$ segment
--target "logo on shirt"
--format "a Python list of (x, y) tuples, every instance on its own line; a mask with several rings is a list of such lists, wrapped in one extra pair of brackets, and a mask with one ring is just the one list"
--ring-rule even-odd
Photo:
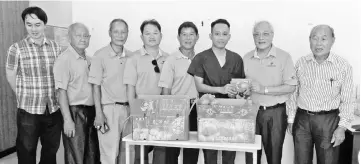
[(275, 63), (274, 62), (270, 62), (268, 66), (267, 64), (267, 67), (276, 67)]

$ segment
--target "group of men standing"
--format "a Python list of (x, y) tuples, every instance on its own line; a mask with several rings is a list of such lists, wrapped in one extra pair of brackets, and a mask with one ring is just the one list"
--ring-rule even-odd
[[(131, 133), (131, 124), (127, 120), (130, 113), (129, 105), (140, 95), (188, 95), (192, 101), (206, 93), (214, 94), (216, 98), (235, 98), (238, 90), (229, 82), (234, 78), (246, 78), (252, 80), (252, 88), (244, 93), (251, 96), (252, 100), (260, 105), (256, 120), (256, 134), (262, 135), (262, 141), (268, 164), (281, 164), (282, 149), (287, 127), (293, 135), (295, 147), (295, 161), (299, 164), (312, 164), (313, 145), (316, 145), (317, 160), (319, 164), (334, 164), (338, 162), (338, 150), (345, 137), (345, 131), (352, 119), (352, 68), (344, 59), (330, 51), (335, 39), (333, 28), (326, 25), (318, 25), (312, 29), (309, 38), (312, 54), (300, 58), (295, 67), (290, 55), (273, 44), (274, 31), (272, 25), (266, 21), (257, 22), (252, 31), (256, 48), (248, 53), (243, 58), (238, 54), (227, 49), (226, 46), (231, 37), (230, 24), (226, 19), (219, 19), (212, 22), (209, 37), (212, 41), (212, 47), (196, 55), (194, 48), (199, 36), (197, 26), (191, 22), (183, 22), (178, 29), (178, 39), (180, 46), (174, 53), (169, 54), (161, 50), (159, 46), (162, 39), (161, 25), (154, 19), (144, 21), (140, 27), (143, 46), (133, 53), (124, 48), (128, 35), (128, 24), (122, 19), (114, 19), (109, 26), (110, 43), (96, 52), (91, 60), (86, 52), (91, 36), (87, 27), (81, 23), (75, 23), (69, 26), (69, 36), (70, 46), (62, 53), (58, 44), (44, 36), (44, 30), (47, 19), (46, 13), (38, 7), (29, 7), (23, 11), (22, 16), (28, 35), (25, 39), (15, 43), (9, 48), (6, 65), (6, 74), (11, 87), (16, 94), (18, 111), (17, 118), (18, 133), (16, 143), (19, 164), (35, 164), (37, 144), (39, 137), (42, 145), (40, 164), (55, 164), (61, 133), (65, 150), (65, 164), (91, 164), (101, 163), (106, 164), (125, 163), (125, 150), (120, 138)], [(145, 150), (145, 163), (148, 163), (148, 152), (153, 151), (153, 164), (177, 164), (180, 148), (147, 146)], [(183, 164), (197, 164), (199, 149), (183, 149)], [(203, 150), (206, 164), (217, 164), (217, 150)], [(232, 151), (222, 151), (222, 164), (234, 164), (236, 153)], [(189, 117), (191, 131), (197, 131), (197, 114), (194, 106)], [(134, 164), (140, 164), (140, 147), (135, 145), (134, 149)], [(252, 163), (252, 156), (246, 153), (246, 163)], [(258, 164), (262, 153), (258, 153)]]

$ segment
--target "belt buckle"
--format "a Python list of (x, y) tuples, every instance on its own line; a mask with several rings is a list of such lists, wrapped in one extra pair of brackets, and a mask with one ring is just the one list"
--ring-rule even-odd
[(312, 115), (316, 115), (314, 114), (309, 112), (311, 111), (306, 110), (307, 112), (307, 114)]
[(266, 110), (268, 108), (265, 106), (260, 107), (264, 110)]

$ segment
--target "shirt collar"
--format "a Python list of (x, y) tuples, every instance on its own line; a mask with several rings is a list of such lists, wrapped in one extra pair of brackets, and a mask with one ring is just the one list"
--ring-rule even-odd
[[(28, 35), (27, 34), (26, 40), (31, 43), (34, 44), (36, 44), (34, 40)], [(47, 39), (44, 35), (44, 39), (42, 45), (46, 44), (49, 45), (50, 43), (49, 39)]]
[[(333, 63), (335, 62), (335, 54), (332, 52), (331, 51), (328, 57), (325, 61), (327, 61)], [(311, 61), (317, 62), (313, 54), (312, 53), (306, 56), (306, 60)]]
[[(272, 46), (266, 57), (266, 58), (270, 56), (276, 57), (277, 56), (276, 53), (276, 49), (274, 45), (272, 43), (271, 47)], [(255, 58), (259, 58), (257, 59), (261, 58), (259, 57), (257, 51), (257, 47), (254, 52), (254, 53), (253, 57)]]
[(175, 53), (175, 57), (178, 59), (183, 59), (192, 60), (186, 56), (181, 52), (180, 47)]
[[(119, 55), (116, 54), (110, 44), (108, 46), (110, 52), (110, 56), (112, 57), (119, 56)], [(122, 58), (126, 56), (125, 52), (126, 50), (123, 46), (123, 51), (121, 55), (120, 56)]]
[[(149, 56), (149, 54), (144, 47), (143, 45), (142, 48), (140, 50), (140, 54), (143, 56), (148, 54)], [(158, 59), (158, 58), (163, 56), (162, 50), (159, 48), (159, 51), (157, 56), (156, 59)]]
[[(70, 45), (69, 44), (68, 48), (70, 52), (76, 56), (76, 59), (80, 59), (81, 58), (86, 60), (86, 57), (85, 58), (79, 55), (77, 51), (76, 53), (76, 50)], [(86, 54), (86, 50), (85, 52), (85, 56), (87, 56)]]

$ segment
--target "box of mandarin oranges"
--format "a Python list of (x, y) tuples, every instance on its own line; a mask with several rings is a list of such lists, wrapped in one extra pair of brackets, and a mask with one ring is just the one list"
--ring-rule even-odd
[(189, 126), (188, 115), (190, 107), (190, 99), (186, 96), (179, 96), (157, 95), (150, 95), (144, 96), (142, 95), (130, 105), (131, 109), (130, 113), (132, 117), (133, 126), (132, 133), (133, 140), (161, 140), (165, 141), (176, 140), (188, 140), (189, 136)]
[(198, 126), (198, 141), (207, 142), (218, 142), (241, 143), (255, 143), (255, 137), (256, 117), (258, 110), (258, 106), (249, 99), (217, 99), (212, 95), (206, 94), (201, 97), (197, 102)]

